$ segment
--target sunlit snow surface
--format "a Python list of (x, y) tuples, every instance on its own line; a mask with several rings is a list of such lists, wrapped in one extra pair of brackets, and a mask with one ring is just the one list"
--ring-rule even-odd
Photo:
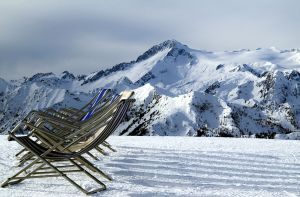
[[(107, 140), (119, 151), (115, 153), (109, 152), (109, 156), (99, 156), (100, 161), (95, 162), (98, 167), (113, 176), (114, 180), (110, 182), (101, 179), (107, 186), (107, 190), (96, 194), (94, 196), (188, 196), (265, 196), (300, 196), (300, 141), (221, 138), (162, 137), (113, 137)], [(60, 177), (44, 179), (26, 180), (19, 184), (5, 188), (0, 188), (0, 196), (86, 196)], [(18, 169), (12, 166), (17, 163), (14, 154), (21, 148), (14, 142), (6, 142), (6, 136), (0, 136), (0, 167), (1, 179), (5, 179)], [(83, 175), (78, 175), (75, 179), (81, 181), (85, 187), (90, 187), (90, 182)]]

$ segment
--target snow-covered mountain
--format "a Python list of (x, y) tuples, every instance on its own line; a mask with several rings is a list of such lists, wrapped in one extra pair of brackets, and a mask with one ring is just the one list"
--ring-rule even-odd
[(232, 136), (237, 137), (253, 135), (260, 137), (272, 137), (276, 134), (287, 134), (280, 137), (295, 136), (299, 133), (292, 133), (300, 128), (300, 51), (296, 49), (282, 51), (275, 48), (259, 48), (255, 50), (248, 50), (213, 52), (192, 49), (174, 40), (168, 40), (151, 48), (134, 61), (119, 64), (109, 69), (96, 72), (89, 75), (76, 76), (66, 71), (59, 75), (51, 73), (40, 73), (28, 78), (7, 82), (0, 78), (0, 123), (2, 132), (6, 132), (11, 128), (32, 109), (40, 109), (52, 106), (56, 107), (69, 106), (81, 107), (97, 90), (104, 87), (112, 88), (119, 92), (125, 89), (134, 89), (136, 101), (127, 119), (115, 134), (122, 135), (177, 135), (200, 136)]

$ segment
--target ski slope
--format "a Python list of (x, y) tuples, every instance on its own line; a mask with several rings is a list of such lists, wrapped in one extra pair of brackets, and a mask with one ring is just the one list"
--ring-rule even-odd
[[(102, 180), (108, 186), (106, 191), (95, 194), (94, 196), (141, 196), (145, 197), (156, 196), (243, 196), (265, 196), (300, 196), (300, 141), (284, 140), (273, 140), (242, 138), (203, 138), (181, 137), (144, 137), (112, 136), (108, 141), (119, 151), (115, 153), (109, 152), (109, 156), (99, 156), (99, 160), (94, 163), (114, 177), (112, 182)], [(49, 178), (45, 179), (26, 180), (20, 184), (0, 189), (0, 196), (82, 196), (86, 196), (61, 178)], [(1, 150), (0, 157), (0, 179), (6, 178), (17, 169), (13, 166), (16, 162), (14, 155), (20, 148), (15, 142), (6, 142), (6, 136), (0, 136), (0, 146)], [(85, 181), (85, 177), (79, 175), (75, 178), (81, 181), (86, 187), (90, 187), (90, 183)]]

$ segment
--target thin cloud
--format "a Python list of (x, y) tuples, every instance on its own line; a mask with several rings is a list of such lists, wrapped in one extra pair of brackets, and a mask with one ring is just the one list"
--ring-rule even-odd
[(188, 1), (173, 1), (168, 0), (162, 1), (155, 0), (151, 1), (134, 0), (124, 1), (67, 1), (26, 1), (17, 0), (13, 1), (0, 1), (0, 77), (7, 79), (13, 79), (31, 75), (37, 72), (51, 72), (59, 73), (68, 70), (77, 74), (90, 72), (110, 67), (117, 63), (133, 60), (152, 45), (167, 39), (176, 39), (193, 48), (209, 50), (233, 50), (243, 48), (251, 48), (275, 46), (283, 49), (299, 47), (300, 42), (295, 39), (300, 33), (299, 19), (300, 15), (299, 10), (300, 2), (295, 0), (279, 1), (264, 0), (260, 1), (244, 1), (236, 0), (220, 1), (216, 0)]

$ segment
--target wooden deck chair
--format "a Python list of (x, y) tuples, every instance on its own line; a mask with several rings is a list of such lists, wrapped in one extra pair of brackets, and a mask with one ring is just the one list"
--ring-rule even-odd
[[(1, 186), (2, 187), (19, 183), (27, 179), (49, 177), (62, 177), (84, 193), (89, 194), (95, 193), (106, 189), (105, 184), (91, 174), (93, 171), (98, 173), (108, 180), (112, 180), (110, 176), (107, 175), (96, 167), (82, 156), (84, 154), (103, 142), (118, 126), (124, 117), (133, 100), (128, 98), (131, 96), (128, 97), (120, 98), (120, 102), (105, 113), (106, 118), (102, 118), (102, 122), (97, 120), (93, 121), (93, 125), (89, 132), (79, 136), (77, 134), (82, 132), (79, 130), (70, 135), (66, 138), (48, 146), (43, 146), (34, 141), (29, 136), (18, 136), (14, 133), (21, 127), (21, 123), (13, 130), (9, 134), (13, 139), (33, 154), (35, 155), (35, 159), (21, 170), (6, 180)], [(69, 177), (69, 173), (82, 172), (96, 182), (100, 186), (95, 189), (88, 191), (75, 181)], [(92, 172), (87, 171), (92, 169)], [(67, 161), (69, 164), (65, 165)]]
[[(57, 111), (51, 108), (43, 112), (37, 112), (38, 113), (43, 113), (44, 115), (48, 115), (48, 117), (52, 117), (50, 116), (62, 118), (70, 121), (75, 122), (83, 121), (88, 119), (92, 116), (96, 109), (104, 103), (108, 101), (112, 104), (112, 100), (113, 101), (118, 97), (114, 94), (111, 93), (113, 92), (109, 89), (103, 89), (98, 92), (99, 93), (92, 98), (87, 104), (80, 109), (76, 109), (74, 108), (70, 111), (69, 112), (67, 108)], [(25, 118), (28, 122), (32, 121), (30, 119), (34, 118), (36, 111), (31, 111)], [(116, 151), (108, 142), (104, 141), (101, 145), (102, 145), (110, 150), (114, 152), (116, 152)], [(103, 149), (99, 147), (98, 146), (96, 150), (102, 154), (106, 155)], [(23, 149), (17, 153), (16, 156), (18, 156), (23, 153), (27, 149)], [(24, 158), (28, 157), (28, 155), (23, 155), (23, 157), (21, 157), (21, 165), (24, 161)], [(90, 154), (90, 156), (94, 158), (94, 159), (98, 159), (96, 157)]]
[[(106, 104), (102, 106), (94, 112), (95, 114), (90, 118), (83, 121), (77, 122), (71, 122), (68, 120), (62, 119), (55, 117), (50, 116), (50, 117), (42, 112), (36, 112), (37, 114), (33, 116), (39, 120), (33, 120), (34, 124), (25, 120), (23, 121), (23, 125), (28, 128), (33, 129), (29, 136), (38, 136), (37, 140), (43, 143), (54, 143), (60, 140), (65, 139), (65, 137), (71, 135), (69, 134), (74, 134), (74, 130), (77, 130), (77, 135), (81, 135), (87, 133), (93, 126), (95, 121), (100, 122), (106, 117), (105, 114), (109, 110), (115, 106), (121, 101), (125, 98), (128, 98), (132, 96), (133, 92), (128, 92), (124, 91), (117, 98), (113, 100), (109, 100)], [(22, 156), (20, 160), (19, 166), (21, 166), (28, 160), (33, 158), (34, 154), (28, 152)], [(90, 151), (85, 153), (94, 159), (98, 160), (96, 156), (94, 156)], [(96, 145), (95, 150), (103, 154), (103, 149)], [(51, 130), (47, 130), (49, 123), (52, 128)], [(78, 130), (82, 132), (78, 134)], [(105, 141), (101, 144), (105, 143)], [(110, 146), (109, 144), (106, 146)]]
[[(117, 97), (115, 97), (115, 96), (110, 89), (101, 89), (87, 104), (80, 109), (72, 108), (71, 109), (65, 108), (61, 109), (57, 111), (52, 108), (47, 109), (44, 113), (48, 113), (51, 116), (57, 116), (61, 118), (64, 118), (73, 122), (76, 121), (83, 121), (89, 119), (93, 114), (96, 108), (99, 108), (99, 104), (100, 106), (108, 100), (112, 100)], [(114, 152), (116, 152), (116, 150), (112, 148), (110, 144), (106, 141), (101, 144)], [(30, 117), (30, 112), (29, 115)]]
[[(48, 109), (44, 112), (39, 112), (45, 114), (46, 114), (51, 117), (51, 116), (56, 117), (62, 118), (73, 122), (86, 120), (87, 119), (91, 117), (94, 112), (95, 108), (99, 107), (98, 105), (103, 103), (107, 99), (111, 100), (109, 97), (113, 95), (110, 95), (111, 91), (110, 89), (101, 89), (98, 94), (94, 96), (94, 98), (88, 102), (85, 106), (78, 110), (72, 113), (65, 113), (63, 110), (57, 111), (53, 109)], [(32, 154), (28, 152), (21, 157), (20, 156), (20, 161), (19, 166), (20, 166), (30, 158), (32, 157)], [(112, 148), (110, 144), (105, 141), (101, 144), (114, 152), (116, 152), (116, 150)], [(28, 121), (34, 117), (32, 114), (35, 114), (36, 111), (32, 111), (24, 118)], [(96, 149), (99, 152), (104, 155), (106, 155), (106, 154), (103, 149), (98, 146)], [(25, 150), (27, 149), (23, 149), (16, 154), (17, 157), (21, 154), (27, 151)], [(90, 153), (87, 154), (96, 160), (97, 160), (97, 157), (96, 157)], [(85, 112), (87, 108), (89, 111)]]

